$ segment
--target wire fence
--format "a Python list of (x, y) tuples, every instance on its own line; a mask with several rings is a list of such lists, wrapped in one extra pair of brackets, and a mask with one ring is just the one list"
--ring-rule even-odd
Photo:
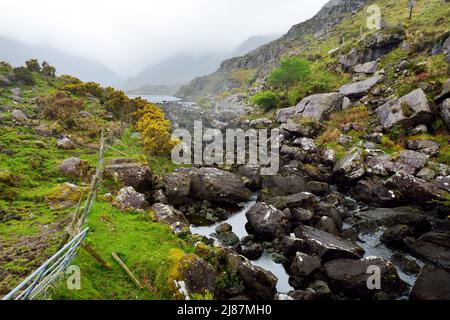
[(28, 300), (41, 299), (45, 298), (49, 288), (60, 276), (63, 271), (69, 266), (70, 266), (77, 253), (77, 250), (86, 236), (89, 230), (90, 229), (86, 228), (69, 242), (62, 247), (58, 252), (49, 259), (40, 267), (8, 294), (1, 299), (4, 300)]

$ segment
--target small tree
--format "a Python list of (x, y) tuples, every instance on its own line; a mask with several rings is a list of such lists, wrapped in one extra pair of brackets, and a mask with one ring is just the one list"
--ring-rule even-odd
[(51, 66), (50, 64), (45, 61), (42, 64), (42, 68), (41, 72), (43, 76), (51, 78), (54, 78), (56, 75), (56, 71), (55, 67)]
[(13, 70), (13, 72), (16, 78), (16, 80), (21, 82), (27, 85), (33, 85), (35, 84), (35, 80), (33, 75), (30, 70), (24, 67), (18, 67)]
[(309, 77), (310, 73), (310, 63), (307, 59), (300, 57), (293, 57), (282, 60), (279, 67), (273, 70), (268, 79), (269, 84), (273, 85), (273, 86), (284, 90), (285, 97), (287, 98), (288, 94), (289, 87), (300, 81), (305, 80)]
[(277, 106), (279, 100), (277, 95), (273, 92), (268, 90), (266, 91), (261, 91), (255, 94), (252, 98), (252, 102), (267, 111), (271, 110)]
[(169, 120), (167, 120), (161, 109), (152, 104), (148, 103), (135, 113), (140, 117), (137, 123), (137, 130), (141, 132), (145, 148), (150, 152), (156, 155), (168, 155), (177, 142), (172, 136), (170, 132), (172, 126)]
[(41, 71), (41, 67), (37, 59), (31, 59), (25, 62), (25, 63), (28, 70), (32, 72), (39, 72)]

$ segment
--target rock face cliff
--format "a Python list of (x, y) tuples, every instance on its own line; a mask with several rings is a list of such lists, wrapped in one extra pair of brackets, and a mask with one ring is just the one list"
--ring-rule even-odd
[(297, 50), (302, 44), (311, 39), (320, 39), (326, 37), (334, 27), (340, 24), (347, 16), (360, 10), (369, 0), (332, 0), (325, 5), (313, 18), (293, 26), (285, 35), (278, 39), (260, 47), (243, 56), (229, 59), (222, 62), (218, 70), (210, 75), (194, 79), (191, 83), (181, 88), (178, 94), (182, 98), (193, 99), (203, 96), (215, 96), (224, 91), (232, 90), (240, 86), (239, 81), (235, 81), (233, 74), (242, 70), (254, 70), (254, 75), (253, 80), (263, 79), (272, 68), (276, 65), (280, 58), (286, 55), (295, 54)]

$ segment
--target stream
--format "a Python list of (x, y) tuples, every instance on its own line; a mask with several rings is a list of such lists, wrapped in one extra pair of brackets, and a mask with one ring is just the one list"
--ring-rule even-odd
[[(240, 204), (241, 208), (238, 212), (232, 215), (229, 219), (222, 221), (210, 226), (197, 226), (191, 225), (190, 229), (193, 234), (197, 234), (208, 237), (212, 237), (215, 232), (215, 228), (222, 223), (228, 223), (233, 227), (232, 231), (241, 239), (248, 235), (245, 226), (247, 222), (246, 214), (257, 202), (258, 195), (256, 192), (248, 202)], [(387, 247), (379, 240), (384, 231), (381, 227), (376, 233), (359, 234), (359, 241), (356, 243), (361, 246), (365, 251), (365, 257), (373, 256), (388, 259), (388, 261), (395, 252)], [(250, 262), (255, 265), (273, 273), (278, 278), (277, 289), (278, 293), (285, 294), (295, 289), (289, 284), (289, 276), (282, 264), (275, 263), (267, 253), (264, 253), (260, 259)], [(407, 274), (397, 267), (400, 278), (404, 281), (412, 288), (417, 278), (417, 276)], [(358, 202), (350, 198), (346, 199), (352, 203), (352, 210), (349, 209), (351, 214), (355, 213), (362, 210)], [(343, 229), (352, 227), (349, 223), (344, 223)], [(421, 260), (415, 259), (421, 268), (424, 264)]]

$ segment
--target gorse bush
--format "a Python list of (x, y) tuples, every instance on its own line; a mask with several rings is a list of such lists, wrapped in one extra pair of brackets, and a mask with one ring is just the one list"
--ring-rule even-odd
[(261, 91), (255, 94), (251, 99), (254, 104), (262, 108), (267, 111), (268, 111), (276, 107), (279, 101), (279, 100), (278, 96), (273, 92), (268, 90), (266, 91)]
[(141, 134), (145, 149), (153, 155), (169, 155), (172, 149), (178, 142), (172, 136), (170, 132), (172, 128), (171, 121), (167, 120), (161, 109), (150, 103), (147, 103), (134, 114), (139, 117), (136, 125), (137, 129)]

